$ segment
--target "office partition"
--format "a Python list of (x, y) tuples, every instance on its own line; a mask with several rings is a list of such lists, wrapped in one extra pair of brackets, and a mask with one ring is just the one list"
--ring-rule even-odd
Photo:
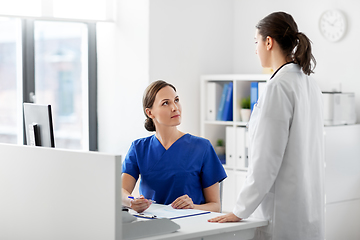
[(0, 239), (13, 240), (25, 239), (29, 240), (34, 239), (38, 240), (47, 239), (57, 240), (68, 239), (99, 239), (106, 240), (121, 239), (121, 161), (120, 156), (95, 152), (89, 152), (6, 144), (0, 144)]

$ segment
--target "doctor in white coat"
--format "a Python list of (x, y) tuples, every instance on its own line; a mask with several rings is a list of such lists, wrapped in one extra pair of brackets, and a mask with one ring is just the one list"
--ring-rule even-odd
[(269, 225), (257, 229), (254, 239), (289, 240), (317, 240), (324, 239), (324, 202), (323, 175), (324, 171), (322, 97), (321, 92), (314, 79), (309, 77), (316, 63), (311, 51), (311, 44), (309, 39), (302, 33), (298, 31), (297, 25), (291, 15), (281, 12), (275, 12), (262, 19), (256, 27), (256, 52), (263, 67), (272, 68), (275, 72), (267, 84), (266, 89), (260, 97), (252, 113), (249, 123), (249, 165), (247, 178), (240, 192), (233, 212), (210, 220), (210, 222), (232, 222), (247, 218), (251, 215), (268, 220)]

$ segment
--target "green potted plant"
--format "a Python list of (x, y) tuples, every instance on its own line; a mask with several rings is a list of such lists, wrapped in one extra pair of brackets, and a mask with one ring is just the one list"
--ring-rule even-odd
[(218, 154), (216, 155), (221, 155), (225, 154), (225, 149), (224, 140), (222, 139), (218, 139), (216, 143), (215, 150), (215, 152)]
[(241, 121), (245, 122), (249, 121), (251, 112), (250, 107), (251, 105), (250, 100), (250, 96), (248, 97), (243, 98), (240, 100), (240, 104), (241, 110), (240, 108)]

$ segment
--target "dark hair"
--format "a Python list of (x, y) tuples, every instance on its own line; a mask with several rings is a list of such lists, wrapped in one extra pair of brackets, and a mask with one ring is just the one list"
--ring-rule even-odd
[(176, 88), (172, 85), (162, 80), (158, 80), (156, 81), (151, 83), (146, 89), (143, 96), (143, 110), (146, 117), (145, 124), (144, 123), (145, 128), (149, 131), (156, 131), (155, 125), (153, 121), (146, 113), (146, 108), (152, 108), (154, 102), (157, 94), (161, 89), (167, 86), (169, 86), (174, 89), (175, 93), (176, 92)]
[[(307, 36), (303, 33), (298, 31), (298, 28), (296, 23), (291, 15), (284, 12), (275, 12), (270, 14), (261, 20), (256, 26), (260, 35), (264, 38), (262, 39), (265, 40), (267, 36), (272, 37), (280, 46), (287, 59), (290, 59), (302, 67), (303, 72), (308, 75), (312, 74), (317, 62), (312, 54), (311, 46), (311, 42)], [(312, 65), (311, 60), (313, 63)]]

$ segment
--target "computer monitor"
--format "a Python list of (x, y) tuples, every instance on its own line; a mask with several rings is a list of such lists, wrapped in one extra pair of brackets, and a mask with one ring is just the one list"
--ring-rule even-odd
[(54, 135), (52, 118), (51, 105), (44, 105), (29, 103), (23, 103), (24, 111), (25, 128), (26, 140), (26, 145), (49, 147), (55, 147)]

